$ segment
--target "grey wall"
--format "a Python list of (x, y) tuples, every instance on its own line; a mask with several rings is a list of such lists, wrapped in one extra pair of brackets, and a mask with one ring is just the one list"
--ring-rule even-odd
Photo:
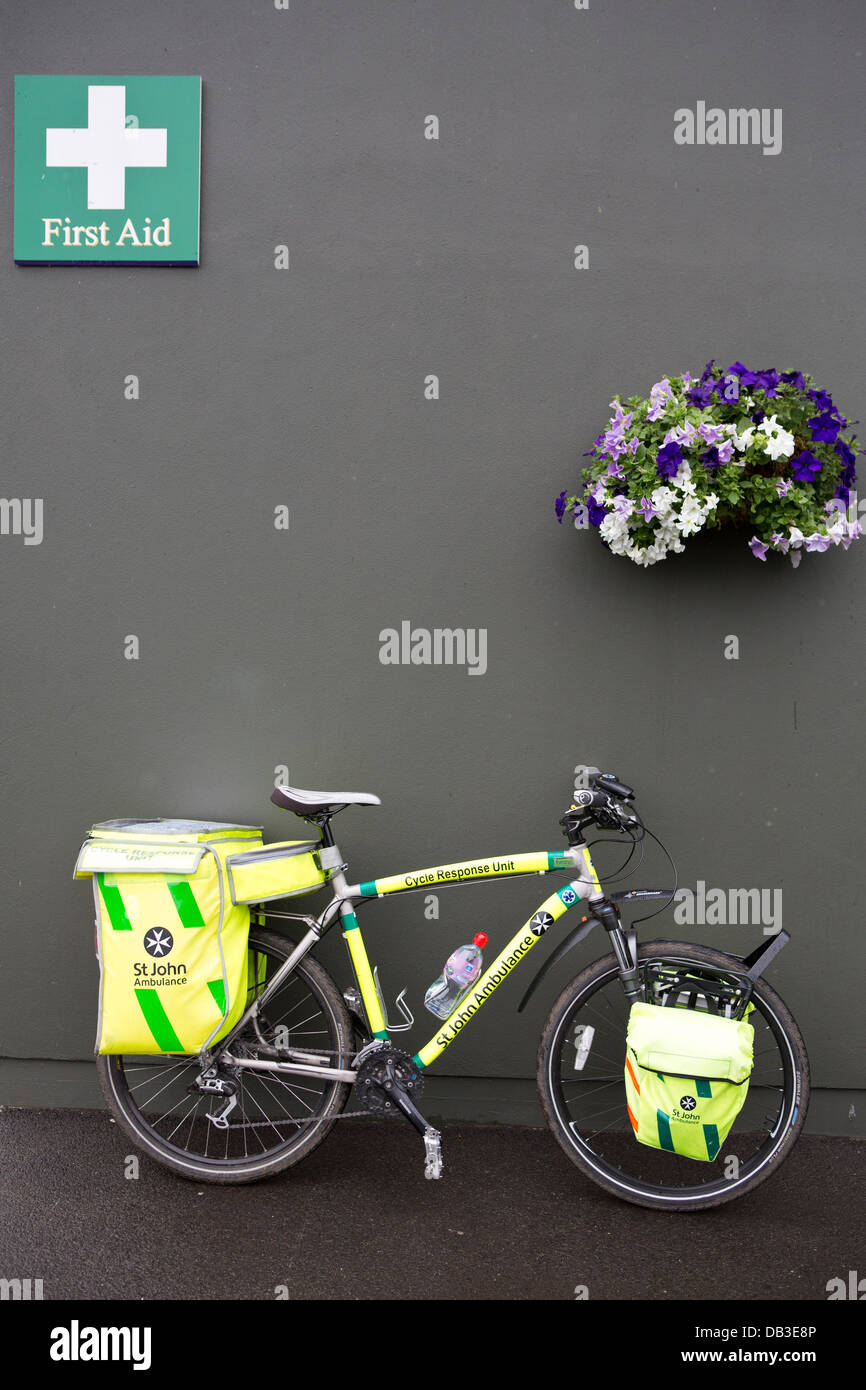
[[(274, 839), (301, 827), (267, 801), (278, 763), (302, 786), (372, 789), (384, 805), (343, 814), (338, 835), (358, 878), (507, 850), (555, 848), (576, 762), (610, 766), (639, 788), (642, 813), (676, 854), (682, 883), (783, 889), (784, 924), (794, 937), (771, 976), (802, 1024), (832, 1132), (846, 1131), (851, 1090), (863, 1085), (861, 854), (863, 549), (759, 565), (738, 540), (708, 539), (647, 572), (607, 553), (595, 537), (555, 524), (553, 496), (571, 486), (614, 392), (646, 391), (662, 372), (699, 371), (709, 357), (810, 370), (853, 418), (862, 411), (863, 55), (866, 13), (858, 3), (595, 0), (581, 13), (566, 0), (367, 0), (366, 4), (209, 0), (51, 0), (2, 6), (3, 124), (3, 495), (44, 497), (44, 543), (0, 536), (3, 630), (0, 1042), (0, 1100), (98, 1102), (95, 1086), (63, 1091), (61, 1061), (91, 1057), (97, 985), (88, 887), (70, 882), (77, 847), (95, 819), (171, 813), (264, 823)], [(201, 73), (204, 79), (202, 261), (200, 269), (15, 268), (11, 248), (12, 75), (16, 72)], [(368, 910), (364, 929), (391, 997), (405, 983), (421, 1022), (408, 1041), (426, 1040), (422, 994), (452, 948), (482, 928), (500, 945), (542, 896), (537, 882), (443, 891), (438, 922), (426, 921), (420, 895)], [(537, 1035), (554, 990), (517, 1016), (527, 965), (442, 1060), (441, 1071), (464, 1077), (532, 1078)], [(784, 108), (784, 149), (675, 147), (672, 112), (696, 103)], [(488, 672), (380, 665), (378, 633), (401, 622), (488, 629)], [(761, 927), (679, 927), (674, 932), (741, 951), (761, 936)], [(348, 983), (342, 941), (326, 940), (321, 957)], [(125, 374), (140, 375), (141, 400), (123, 400)], [(291, 506), (290, 532), (274, 531), (273, 508)], [(291, 270), (273, 269), (276, 244), (290, 245)], [(426, 374), (441, 377), (441, 400), (424, 400)], [(589, 245), (589, 269), (572, 268), (574, 244)], [(140, 637), (140, 661), (124, 660), (125, 635)], [(439, 142), (422, 138), (428, 113), (442, 122)], [(644, 882), (668, 879), (662, 859), (648, 863)], [(723, 659), (726, 635), (739, 636), (740, 660)], [(578, 955), (590, 960), (605, 944), (591, 938)]]

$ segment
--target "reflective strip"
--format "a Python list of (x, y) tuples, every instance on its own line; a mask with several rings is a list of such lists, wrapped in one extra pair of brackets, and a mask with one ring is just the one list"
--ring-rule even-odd
[(703, 1130), (707, 1148), (708, 1157), (710, 1160), (714, 1159), (720, 1149), (720, 1145), (717, 1126), (713, 1124), (703, 1124)]
[(182, 924), (185, 929), (197, 929), (205, 925), (200, 909), (189, 883), (184, 881), (166, 884), (173, 900)]
[(671, 1133), (668, 1116), (659, 1109), (657, 1112), (657, 1123), (660, 1148), (672, 1152), (676, 1152)]
[(630, 1107), (627, 1101), (627, 1110), (630, 1121), (635, 1132), (637, 1135), (639, 1128), (638, 1123), (635, 1118), (632, 1112)]
[(222, 1015), (226, 1015), (226, 997), (224, 983), (220, 978), (215, 980), (207, 981), (207, 986), (211, 993)]
[(117, 931), (124, 930), (132, 931), (132, 926), (129, 921), (120, 891), (117, 887), (106, 885), (104, 881), (104, 873), (99, 873), (95, 875), (112, 929)]
[(710, 1081), (702, 1078), (695, 1078), (696, 1093), (699, 1098), (706, 1099), (712, 1099), (712, 1090)]
[(185, 1050), (174, 1030), (161, 1002), (153, 989), (143, 988), (134, 988), (133, 992), (138, 1002), (148, 1028), (161, 1051), (183, 1053)]
[(640, 1086), (636, 1078), (628, 1057), (626, 1060), (626, 1067), (631, 1078), (633, 1084), (638, 1094), (640, 1094)]

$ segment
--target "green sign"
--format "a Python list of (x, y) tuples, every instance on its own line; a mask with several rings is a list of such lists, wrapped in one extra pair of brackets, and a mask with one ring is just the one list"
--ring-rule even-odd
[(15, 78), (15, 171), (14, 258), (18, 264), (130, 264), (197, 265), (199, 261), (199, 217), (201, 77), (195, 76), (63, 76), (29, 75)]

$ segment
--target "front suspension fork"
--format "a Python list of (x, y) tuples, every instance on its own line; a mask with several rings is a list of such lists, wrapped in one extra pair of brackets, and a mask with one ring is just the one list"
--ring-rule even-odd
[(624, 929), (616, 908), (612, 904), (607, 903), (594, 906), (594, 914), (602, 924), (607, 932), (619, 966), (620, 981), (627, 999), (632, 1003), (643, 999), (643, 988), (637, 964), (637, 936), (634, 930)]

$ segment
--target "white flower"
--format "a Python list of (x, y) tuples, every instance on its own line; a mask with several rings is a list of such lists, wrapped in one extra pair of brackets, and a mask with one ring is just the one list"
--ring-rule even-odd
[(653, 508), (663, 514), (671, 509), (675, 500), (675, 495), (669, 487), (665, 486), (661, 486), (653, 491), (650, 498)]
[(734, 433), (734, 440), (735, 446), (738, 451), (743, 452), (752, 444), (754, 435), (754, 427), (750, 426), (740, 434)]
[(788, 458), (793, 454), (795, 445), (794, 435), (780, 428), (774, 433), (769, 436), (764, 451), (771, 459), (776, 460), (781, 457)]
[(696, 490), (695, 486), (691, 481), (692, 474), (690, 465), (685, 461), (680, 464), (677, 473), (672, 480), (674, 486), (681, 490), (685, 494), (695, 495)]
[(707, 513), (713, 510), (717, 507), (719, 500), (718, 495), (714, 493), (710, 493), (705, 500), (705, 509)]
[(706, 515), (696, 497), (686, 497), (683, 501), (678, 526), (682, 535), (690, 535), (696, 533), (702, 526)]

